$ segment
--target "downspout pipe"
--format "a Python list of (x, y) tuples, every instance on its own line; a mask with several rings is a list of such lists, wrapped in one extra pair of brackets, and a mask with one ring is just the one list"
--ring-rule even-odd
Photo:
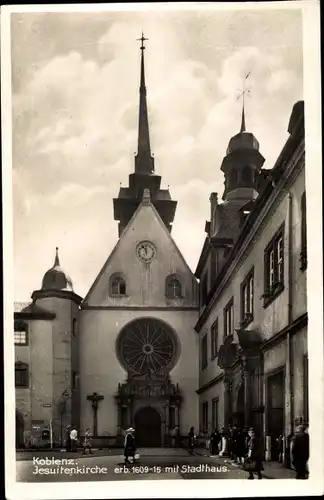
[[(293, 293), (292, 289), (293, 269), (292, 227), (292, 195), (290, 191), (288, 191), (288, 232), (288, 274), (287, 278), (288, 292), (288, 308), (287, 312), (288, 322), (288, 328), (292, 323), (293, 319), (292, 310)], [(294, 420), (293, 397), (293, 366), (292, 345), (291, 332), (288, 330), (286, 342), (287, 342), (287, 362), (286, 366), (287, 370), (287, 386), (288, 404), (289, 412), (288, 416), (289, 426), (289, 436), (294, 430)], [(286, 462), (290, 463), (290, 447), (288, 447), (288, 457), (286, 457)]]

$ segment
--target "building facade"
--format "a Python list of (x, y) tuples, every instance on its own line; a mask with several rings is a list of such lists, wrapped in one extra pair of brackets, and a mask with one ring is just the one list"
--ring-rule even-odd
[(217, 194), (210, 195), (211, 218), (206, 224), (207, 235), (197, 268), (196, 275), (202, 285), (200, 297), (200, 313), (196, 328), (200, 341), (200, 369), (198, 394), (200, 399), (200, 431), (210, 433), (212, 429), (236, 425), (241, 428), (254, 425), (267, 438), (267, 452), (276, 457), (276, 439), (281, 434), (288, 436), (293, 429), (295, 422), (308, 421), (308, 360), (307, 356), (306, 235), (305, 157), (304, 134), (304, 103), (299, 101), (293, 108), (288, 127), (289, 137), (273, 168), (269, 170), (262, 169), (263, 158), (259, 152), (259, 144), (253, 135), (246, 132), (243, 114), (241, 132), (231, 139), (222, 167), (225, 174), (224, 203), (218, 203)]
[(138, 446), (180, 445), (192, 425), (202, 436), (210, 434), (211, 430), (235, 423), (240, 427), (254, 425), (272, 439), (273, 447), (278, 434), (291, 432), (295, 418), (308, 421), (307, 388), (306, 213), (303, 102), (294, 105), (289, 124), (289, 137), (274, 167), (268, 170), (263, 169), (264, 160), (256, 137), (246, 130), (244, 108), (240, 132), (231, 139), (221, 166), (225, 179), (223, 201), (219, 203), (216, 192), (210, 196), (211, 216), (205, 228), (207, 234), (195, 275), (191, 271), (171, 235), (177, 203), (168, 190), (161, 189), (161, 176), (157, 175), (151, 152), (146, 94), (143, 37), (140, 67), (138, 149), (128, 187), (121, 187), (118, 196), (113, 201), (114, 217), (118, 224), (118, 240), (84, 299), (76, 294), (68, 274), (61, 268), (57, 249), (53, 267), (45, 273), (40, 290), (33, 291), (31, 303), (15, 305), (16, 444), (18, 448), (45, 441), (60, 445), (64, 442), (67, 425), (74, 425), (82, 432), (90, 426), (96, 444), (113, 446), (122, 444), (125, 429), (131, 425), (136, 428)]

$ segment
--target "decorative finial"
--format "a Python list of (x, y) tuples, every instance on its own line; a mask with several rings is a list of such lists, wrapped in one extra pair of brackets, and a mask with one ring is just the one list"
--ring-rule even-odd
[(57, 246), (56, 249), (56, 254), (55, 258), (54, 267), (60, 266), (59, 257), (58, 250), (59, 250)]
[(145, 38), (142, 30), (142, 34), (141, 38), (137, 39), (137, 41), (141, 41), (141, 45), (140, 50), (143, 51), (145, 50), (144, 41), (147, 41), (148, 39), (149, 38)]
[(243, 81), (243, 85), (239, 95), (237, 98), (238, 99), (242, 98), (242, 109), (241, 124), (240, 133), (244, 132), (246, 131), (245, 116), (245, 95), (247, 95), (250, 97), (251, 90), (250, 88), (246, 88), (246, 81), (252, 72), (250, 70), (245, 77)]

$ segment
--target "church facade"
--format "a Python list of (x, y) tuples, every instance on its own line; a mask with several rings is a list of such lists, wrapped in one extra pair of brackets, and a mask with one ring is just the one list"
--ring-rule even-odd
[(306, 222), (303, 102), (295, 104), (289, 123), (289, 138), (274, 167), (265, 171), (257, 137), (246, 131), (243, 107), (241, 130), (231, 139), (221, 167), (225, 178), (223, 202), (219, 204), (216, 192), (210, 196), (211, 216), (205, 227), (206, 237), (195, 275), (191, 271), (172, 237), (172, 225), (177, 205), (169, 191), (161, 188), (161, 177), (157, 174), (151, 152), (146, 94), (143, 37), (141, 51), (138, 148), (128, 187), (122, 187), (113, 202), (114, 217), (118, 224), (118, 241), (84, 299), (74, 292), (71, 279), (61, 267), (57, 248), (53, 267), (45, 273), (40, 290), (33, 291), (31, 304), (15, 304), (14, 327), (15, 345), (16, 425), (16, 447), (31, 446), (40, 441), (52, 440), (54, 444), (63, 445), (67, 425), (75, 425), (82, 433), (90, 426), (96, 445), (113, 446), (122, 444), (125, 428), (135, 427), (138, 446), (179, 446), (192, 425), (201, 436), (207, 436), (215, 426), (219, 428), (235, 423), (240, 426), (254, 425), (273, 440), (279, 432), (290, 433), (295, 418), (308, 420), (307, 387)]
[(58, 250), (53, 267), (45, 274), (41, 289), (32, 293), (32, 303), (18, 307), (15, 313), (16, 397), (17, 447), (27, 438), (33, 440), (40, 430), (47, 436), (49, 429), (56, 442), (63, 443), (67, 425), (74, 424), (83, 432), (88, 426), (92, 429), (95, 441), (98, 445), (114, 445), (123, 443), (123, 432), (131, 425), (136, 427), (136, 438), (139, 446), (177, 445), (191, 426), (199, 427), (199, 399), (197, 393), (199, 339), (194, 329), (198, 319), (199, 292), (198, 281), (188, 266), (171, 236), (171, 230), (177, 203), (171, 197), (169, 190), (161, 189), (161, 177), (155, 173), (154, 160), (151, 154), (145, 83), (144, 48), (142, 39), (140, 83), (138, 146), (134, 171), (129, 177), (129, 186), (120, 188), (119, 196), (113, 200), (115, 219), (118, 223), (119, 239), (86, 297), (82, 299), (73, 292), (72, 281), (60, 266)]

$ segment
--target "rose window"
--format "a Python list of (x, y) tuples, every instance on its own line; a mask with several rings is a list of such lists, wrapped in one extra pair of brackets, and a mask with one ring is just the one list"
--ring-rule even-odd
[(170, 367), (175, 357), (176, 351), (176, 341), (175, 336), (170, 327), (161, 321), (150, 318), (145, 319), (143, 318), (134, 321), (124, 327), (118, 339), (118, 351), (120, 355), (121, 361), (125, 368), (138, 374), (151, 373), (157, 373)]

